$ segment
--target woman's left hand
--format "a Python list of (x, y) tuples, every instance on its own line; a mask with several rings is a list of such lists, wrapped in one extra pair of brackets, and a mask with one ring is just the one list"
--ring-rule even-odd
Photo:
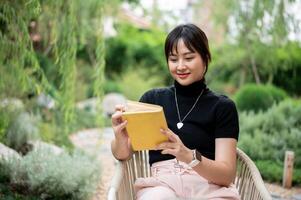
[(193, 158), (193, 155), (192, 150), (191, 150), (184, 145), (179, 137), (169, 129), (165, 130), (161, 129), (162, 134), (166, 135), (167, 136), (169, 140), (168, 142), (164, 142), (158, 145), (156, 149), (157, 150), (162, 150), (161, 154), (169, 154), (175, 156), (177, 160), (187, 163), (191, 162)]

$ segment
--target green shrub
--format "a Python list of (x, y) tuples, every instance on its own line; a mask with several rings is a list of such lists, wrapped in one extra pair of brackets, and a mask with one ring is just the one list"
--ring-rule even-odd
[[(35, 113), (35, 117), (36, 116), (40, 119), (38, 124), (39, 134), (41, 139), (48, 142), (53, 143), (59, 146), (63, 146), (68, 149), (71, 150), (73, 149), (73, 145), (70, 141), (69, 137), (69, 133), (73, 133), (73, 128), (74, 123), (70, 123), (66, 124), (64, 123), (63, 114), (62, 110), (60, 108), (48, 109), (37, 108)], [(73, 117), (76, 118), (76, 112)]]
[(212, 81), (208, 83), (207, 83), (209, 88), (213, 91), (219, 94), (224, 94), (232, 98), (233, 93), (235, 93), (236, 89), (236, 87), (230, 83), (227, 83), (219, 81)]
[[(257, 160), (255, 163), (259, 170), (264, 180), (266, 180), (270, 182), (276, 182), (280, 183), (282, 182), (283, 172), (283, 164), (281, 163), (276, 163), (272, 160)], [(301, 185), (301, 169), (299, 168), (294, 168), (293, 172), (293, 176), (292, 179), (293, 185)]]
[(100, 177), (99, 163), (95, 159), (84, 154), (82, 152), (76, 151), (71, 155), (67, 153), (62, 153), (58, 155), (51, 151), (47, 148), (43, 147), (44, 148), (39, 148), (29, 153), (20, 160), (13, 159), (0, 163), (0, 167), (2, 174), (2, 180), (8, 180), (8, 190), (13, 186), (14, 190), (18, 193), (28, 196), (33, 195), (37, 195), (41, 198), (46, 199), (87, 199), (92, 195), (95, 190)]
[(7, 130), (12, 122), (23, 110), (23, 108), (19, 106), (19, 107), (14, 106), (13, 104), (10, 104), (6, 106), (0, 105), (0, 142), (5, 143), (6, 138), (5, 138)]
[(284, 90), (277, 87), (273, 85), (267, 85), (265, 86), (267, 90), (268, 90), (272, 97), (274, 101), (275, 102), (277, 103), (287, 98), (288, 98), (288, 96), (286, 92)]
[(121, 91), (120, 85), (115, 81), (111, 80), (106, 80), (105, 84), (104, 85), (104, 92), (105, 94), (115, 92), (120, 93)]
[(63, 146), (71, 150), (74, 148), (69, 138), (69, 134), (70, 134), (83, 129), (99, 127), (99, 125), (97, 122), (97, 115), (90, 110), (90, 106), (84, 109), (75, 108), (74, 112), (73, 121), (67, 124), (68, 128), (68, 133), (65, 134), (64, 131), (63, 117), (62, 113), (59, 109), (45, 110), (41, 110), (36, 113), (41, 119), (38, 125), (39, 130), (39, 134), (42, 140), (48, 142), (57, 144), (59, 146)]
[(30, 141), (34, 140), (39, 139), (39, 134), (37, 126), (37, 121), (34, 117), (34, 116), (27, 113), (21, 113), (9, 126), (7, 131), (6, 142), (8, 146), (18, 151), (22, 152), (24, 146), (26, 146), (27, 142)]
[(40, 123), (39, 124), (39, 130), (40, 136), (42, 141), (48, 142), (52, 143), (51, 142), (55, 141), (55, 135), (57, 134), (55, 134), (57, 130), (57, 126), (56, 128), (55, 124), (42, 122)]
[(300, 185), (301, 185), (301, 168), (294, 168), (293, 175), (293, 184)]
[(241, 88), (235, 95), (235, 99), (237, 106), (240, 111), (253, 111), (255, 112), (264, 111), (271, 107), (274, 103), (277, 103), (283, 100), (287, 97), (287, 94), (283, 90), (271, 85), (261, 85), (251, 84), (247, 84)]
[(5, 141), (5, 137), (6, 129), (8, 128), (9, 124), (9, 120), (10, 120), (6, 112), (2, 109), (0, 111), (0, 142), (4, 143)]
[(78, 131), (79, 130), (90, 128), (94, 128), (99, 126), (98, 125), (96, 119), (97, 116), (90, 110), (80, 109), (76, 109), (75, 112), (75, 117), (71, 131), (74, 132)]
[[(296, 154), (301, 155), (301, 104), (297, 104), (290, 100), (286, 100), (276, 105), (275, 105), (266, 112), (255, 114), (251, 112), (247, 113), (246, 112), (240, 113), (240, 132), (239, 145), (254, 159), (260, 159), (262, 160), (271, 158), (283, 162), (284, 150), (293, 150)], [(298, 166), (301, 166), (301, 159), (297, 157), (295, 161)]]
[[(121, 91), (120, 84), (119, 86), (118, 82), (111, 79), (106, 79), (104, 82), (103, 88), (104, 92), (104, 94), (111, 93), (111, 92), (115, 92), (120, 93)], [(87, 97), (90, 98), (95, 96), (93, 89), (94, 91), (94, 87), (91, 83), (87, 91)]]
[(259, 86), (254, 84), (249, 84), (244, 86), (236, 93), (235, 98), (236, 104), (239, 110), (244, 111), (249, 111), (253, 110), (253, 111), (257, 112), (261, 110), (265, 110), (269, 108), (273, 103), (273, 99), (269, 92), (262, 86), (260, 84)]
[[(265, 112), (260, 112), (256, 114), (253, 112), (244, 112), (240, 113), (240, 134), (238, 146), (242, 149), (255, 161), (260, 160), (270, 161), (276, 164), (283, 163), (284, 159), (285, 151), (290, 150), (295, 151), (295, 165), (296, 169), (301, 169), (301, 157), (297, 155), (301, 155), (301, 106), (300, 101), (285, 100), (276, 105), (273, 106)], [(267, 177), (271, 176), (263, 171), (263, 175)], [(279, 175), (275, 174), (272, 178)], [(272, 169), (269, 173), (273, 173)]]
[[(271, 44), (266, 44), (259, 42), (256, 43), (256, 48), (253, 52), (253, 56), (255, 63), (259, 69), (258, 72), (262, 82), (265, 83), (272, 81), (273, 85), (281, 88), (285, 88), (285, 91), (294, 96), (301, 96), (301, 56), (300, 58), (301, 52), (300, 43), (296, 41), (294, 42), (288, 42), (283, 45), (277, 45), (277, 47), (271, 47)], [(255, 82), (252, 70), (249, 66), (252, 64), (247, 61), (250, 61), (248, 50), (242, 47), (239, 43), (235, 44), (224, 43), (223, 45), (216, 48), (212, 47), (211, 51), (213, 59), (207, 75), (208, 80), (218, 80), (229, 83), (230, 82), (237, 86), (244, 82)]]
[(283, 165), (282, 165), (271, 160), (257, 160), (255, 163), (259, 170), (264, 180), (267, 180), (271, 182), (280, 182), (282, 181), (283, 169)]
[(106, 39), (106, 59), (105, 57), (106, 65), (106, 77), (113, 79), (115, 75), (121, 76), (125, 72), (129, 70), (133, 66), (137, 67), (142, 68), (147, 71), (153, 75), (161, 76), (164, 83), (169, 80), (170, 75), (166, 66), (166, 61), (164, 57), (164, 45), (165, 33), (157, 29), (150, 29), (146, 31), (141, 30), (129, 24), (121, 23), (123, 24), (117, 24), (116, 27), (118, 34), (117, 36)]
[(144, 69), (133, 69), (129, 70), (123, 74), (119, 83), (122, 92), (125, 96), (126, 97), (131, 100), (138, 100), (146, 91), (155, 87), (159, 87), (163, 85), (162, 81), (162, 77), (153, 76), (149, 76)]

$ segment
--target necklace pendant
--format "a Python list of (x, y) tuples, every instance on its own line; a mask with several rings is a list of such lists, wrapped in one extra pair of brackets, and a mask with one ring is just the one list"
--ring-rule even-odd
[(180, 129), (182, 128), (184, 124), (182, 122), (178, 122), (177, 124), (177, 128)]

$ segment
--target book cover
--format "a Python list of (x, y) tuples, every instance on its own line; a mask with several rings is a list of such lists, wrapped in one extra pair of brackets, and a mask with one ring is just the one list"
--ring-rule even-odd
[(126, 129), (127, 129), (128, 135), (130, 139), (132, 147), (134, 151), (145, 150), (151, 150), (155, 148), (159, 144), (163, 142), (168, 140), (168, 138), (160, 132), (160, 129), (167, 129), (167, 125), (165, 116), (163, 111), (163, 107), (157, 105), (144, 103), (133, 101), (127, 101), (125, 112), (122, 113), (123, 120), (127, 120), (128, 122)]

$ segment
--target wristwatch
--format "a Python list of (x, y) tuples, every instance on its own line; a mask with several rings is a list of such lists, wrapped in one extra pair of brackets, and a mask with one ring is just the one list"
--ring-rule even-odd
[(200, 152), (199, 152), (195, 149), (192, 150), (193, 154), (193, 158), (191, 162), (187, 164), (189, 165), (188, 166), (192, 168), (199, 164), (201, 162), (202, 158), (202, 156)]

